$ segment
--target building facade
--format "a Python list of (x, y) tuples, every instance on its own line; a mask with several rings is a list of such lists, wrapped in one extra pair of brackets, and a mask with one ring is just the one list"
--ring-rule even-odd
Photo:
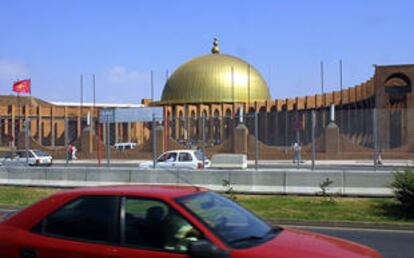
[[(162, 106), (164, 110), (163, 134), (161, 146), (163, 150), (199, 146), (204, 137), (204, 142), (212, 152), (246, 152), (252, 156), (252, 147), (240, 151), (235, 147), (238, 143), (234, 136), (237, 126), (241, 124), (246, 125), (248, 146), (252, 145), (257, 138), (263, 158), (281, 158), (288, 157), (289, 147), (296, 141), (300, 141), (304, 146), (305, 153), (310, 151), (311, 142), (315, 143), (317, 150), (321, 157), (332, 158), (344, 158), (371, 157), (373, 150), (381, 151), (391, 156), (407, 158), (414, 152), (414, 95), (412, 91), (412, 82), (414, 78), (414, 65), (398, 65), (376, 66), (374, 75), (364, 83), (338, 91), (302, 97), (282, 99), (272, 99), (266, 82), (257, 70), (245, 61), (233, 56), (222, 54), (215, 39), (211, 53), (193, 59), (183, 64), (167, 79), (160, 101), (143, 100), (141, 104), (132, 107), (155, 106)], [(64, 150), (67, 145), (73, 142), (79, 145), (83, 156), (94, 156), (99, 147), (98, 137), (104, 145), (109, 133), (111, 145), (118, 142), (135, 142), (141, 147), (124, 157), (135, 157), (140, 153), (151, 152), (151, 123), (112, 123), (109, 132), (98, 122), (99, 111), (103, 108), (116, 108), (122, 105), (79, 105), (75, 103), (49, 103), (36, 98), (7, 96), (0, 96), (0, 141), (3, 150), (19, 147), (23, 147), (22, 138), (30, 138), (30, 144), (49, 150)], [(28, 136), (24, 133), (26, 128), (30, 128)]]

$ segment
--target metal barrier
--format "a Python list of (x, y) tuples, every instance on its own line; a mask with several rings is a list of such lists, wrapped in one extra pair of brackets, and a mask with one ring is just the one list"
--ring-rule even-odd
[(214, 190), (221, 191), (226, 190), (223, 186), (223, 180), (228, 180), (232, 186), (235, 192), (258, 194), (302, 194), (315, 195), (321, 192), (320, 184), (328, 178), (334, 183), (327, 189), (329, 193), (345, 196), (391, 196), (393, 192), (387, 187), (393, 179), (393, 172), (351, 171), (337, 170), (333, 171), (289, 170), (269, 170), (257, 171), (253, 169), (243, 170), (208, 170), (194, 171), (172, 170), (144, 170), (121, 168), (52, 168), (2, 167), (0, 171), (0, 184), (9, 185), (43, 186), (58, 187), (74, 187), (116, 184), (169, 184), (203, 186)]

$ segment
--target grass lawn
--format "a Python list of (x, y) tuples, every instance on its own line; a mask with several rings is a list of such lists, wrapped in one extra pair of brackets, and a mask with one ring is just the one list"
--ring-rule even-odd
[(56, 192), (60, 189), (48, 188), (22, 187), (8, 186), (0, 186), (0, 206), (6, 207), (10, 206), (11, 207), (20, 207), (27, 206)]
[(360, 222), (383, 223), (407, 223), (414, 224), (414, 216), (408, 216), (404, 214), (394, 199), (390, 198), (336, 198), (332, 201), (324, 197), (306, 196), (266, 196), (244, 195), (237, 195), (237, 201), (260, 216), (267, 219), (297, 220), (310, 221), (343, 221)]
[[(332, 201), (324, 197), (304, 196), (286, 196), (280, 195), (276, 196), (246, 195), (237, 195), (237, 201), (263, 218), (277, 220), (329, 221), (345, 221), (360, 222), (383, 223), (405, 223), (414, 224), (414, 216), (407, 217), (392, 198), (336, 198)], [(23, 207), (31, 204), (60, 190), (60, 189), (25, 187), (0, 186), (0, 206)]]

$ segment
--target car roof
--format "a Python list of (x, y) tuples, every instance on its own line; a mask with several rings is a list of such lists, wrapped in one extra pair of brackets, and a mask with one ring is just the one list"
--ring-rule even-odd
[(198, 151), (195, 149), (178, 149), (174, 150), (170, 150), (166, 152), (181, 152), (186, 151), (191, 152)]
[(151, 197), (163, 199), (173, 199), (179, 197), (193, 194), (199, 192), (203, 192), (208, 191), (208, 189), (196, 186), (167, 185), (112, 185), (108, 186), (102, 186), (92, 187), (78, 188), (62, 192), (64, 194), (66, 193), (80, 195), (121, 195), (138, 196), (147, 197)]

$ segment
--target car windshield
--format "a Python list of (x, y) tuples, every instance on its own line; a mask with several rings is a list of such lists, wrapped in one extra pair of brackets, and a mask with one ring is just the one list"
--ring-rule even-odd
[(51, 155), (43, 151), (39, 150), (34, 150), (33, 152), (37, 155), (35, 156), (42, 157), (50, 156)]
[(175, 200), (197, 217), (207, 226), (224, 242), (232, 248), (245, 248), (263, 243), (273, 238), (276, 232), (267, 224), (245, 209), (234, 202), (218, 194), (211, 192), (203, 192), (192, 195), (179, 198)]
[(156, 162), (172, 162), (176, 161), (176, 159), (177, 153), (173, 152), (169, 152), (164, 154), (156, 160), (158, 161)]

